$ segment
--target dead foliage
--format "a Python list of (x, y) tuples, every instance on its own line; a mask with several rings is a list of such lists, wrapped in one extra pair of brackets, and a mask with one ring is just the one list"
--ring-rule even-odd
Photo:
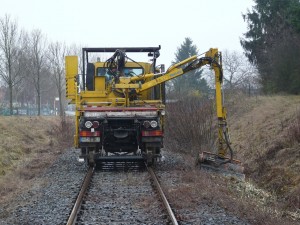
[(189, 96), (191, 97), (182, 98), (176, 102), (172, 103), (168, 103), (166, 107), (167, 114), (166, 119), (166, 134), (165, 141), (168, 149), (179, 150), (182, 152), (187, 153), (194, 156), (199, 152), (205, 150), (210, 150), (214, 149), (216, 131), (217, 130), (213, 129), (216, 123), (216, 119), (214, 107), (212, 100), (203, 98), (195, 97)]

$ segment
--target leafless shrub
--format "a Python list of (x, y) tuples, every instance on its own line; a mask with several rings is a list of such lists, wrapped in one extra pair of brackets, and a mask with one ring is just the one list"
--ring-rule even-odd
[(213, 127), (215, 123), (214, 122), (214, 113), (215, 115), (213, 104), (211, 100), (198, 97), (193, 97), (189, 96), (174, 103), (168, 103), (166, 107), (167, 112), (166, 125), (166, 144), (168, 148), (173, 150), (191, 154), (193, 155), (197, 152), (210, 148), (214, 145), (215, 135)]

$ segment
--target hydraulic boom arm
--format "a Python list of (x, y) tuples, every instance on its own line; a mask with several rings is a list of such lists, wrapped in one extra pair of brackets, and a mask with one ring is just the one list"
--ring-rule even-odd
[[(218, 121), (218, 157), (224, 158), (227, 153), (227, 149), (231, 150), (230, 151), (230, 157), (229, 161), (233, 160), (232, 159), (232, 151), (230, 147), (229, 139), (228, 135), (226, 119), (226, 110), (223, 104), (222, 88), (223, 74), (221, 60), (221, 53), (216, 49), (211, 48), (203, 57), (198, 58), (196, 55), (191, 57), (171, 66), (165, 73), (156, 74), (152, 73), (138, 76), (130, 78), (121, 78), (119, 84), (115, 84), (115, 88), (119, 88), (125, 90), (134, 88), (137, 94), (144, 91), (155, 86), (180, 76), (190, 71), (200, 68), (205, 65), (210, 65), (214, 71), (215, 76), (216, 104), (217, 113)], [(149, 78), (154, 78), (144, 83), (138, 82), (146, 79)]]
[[(202, 57), (195, 55), (171, 66), (165, 72), (162, 65), (159, 73), (156, 66), (156, 60), (159, 56), (160, 47), (132, 47), (110, 48), (83, 48), (82, 57), (82, 74), (78, 74), (78, 56), (66, 56), (66, 98), (76, 106), (74, 144), (76, 148), (81, 147), (81, 157), (87, 160), (90, 165), (94, 164), (96, 159), (103, 161), (136, 159), (146, 161), (150, 166), (156, 159), (161, 157), (161, 150), (164, 146), (163, 144), (165, 117), (165, 82), (207, 65), (214, 71), (215, 81), (215, 96), (218, 126), (217, 153), (210, 151), (201, 153), (198, 158), (202, 166), (211, 166), (220, 169), (222, 164), (227, 168), (236, 166), (242, 169), (240, 162), (233, 159), (233, 152), (230, 145), (226, 119), (226, 110), (223, 103), (222, 81), (223, 83), (222, 57), (218, 49), (211, 48)], [(127, 55), (126, 53), (148, 53), (151, 62), (136, 62)], [(99, 57), (95, 63), (89, 61), (89, 53), (99, 53), (113, 52), (112, 56), (103, 62)]]

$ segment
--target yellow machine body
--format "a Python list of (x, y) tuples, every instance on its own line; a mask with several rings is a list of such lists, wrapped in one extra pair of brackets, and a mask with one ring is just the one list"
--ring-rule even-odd
[[(229, 145), (227, 124), (226, 121), (226, 110), (223, 105), (222, 87), (223, 75), (221, 58), (221, 54), (218, 50), (213, 48), (206, 52), (204, 57), (193, 56), (173, 65), (166, 71), (156, 69), (152, 64), (144, 62), (130, 62), (120, 61), (126, 54), (124, 52), (134, 50), (127, 47), (123, 52), (116, 48), (111, 50), (116, 50), (113, 57), (105, 62), (101, 62), (87, 63), (87, 71), (81, 80), (84, 80), (83, 88), (80, 88), (80, 76), (78, 76), (78, 61), (77, 56), (66, 56), (66, 96), (70, 103), (76, 105), (76, 130), (74, 139), (75, 147), (82, 147), (81, 140), (81, 133), (89, 131), (81, 124), (86, 121), (85, 115), (98, 115), (102, 118), (104, 114), (106, 119), (95, 121), (105, 128), (107, 119), (115, 119), (108, 116), (113, 112), (113, 116), (124, 119), (124, 115), (131, 115), (134, 111), (136, 120), (140, 115), (145, 114), (153, 115), (157, 112), (157, 118), (154, 120), (159, 123), (160, 131), (153, 131), (153, 135), (163, 131), (164, 123), (164, 83), (167, 81), (183, 75), (189, 71), (198, 69), (205, 65), (210, 65), (214, 72), (215, 76), (215, 87), (216, 91), (215, 95), (218, 124), (218, 143), (219, 141), (217, 156), (225, 159)], [(110, 148), (110, 143), (103, 141), (102, 134), (114, 129), (113, 134), (117, 141), (127, 134), (126, 129), (122, 127), (116, 129), (111, 126), (109, 131), (99, 130), (100, 143), (94, 149), (91, 144), (84, 144), (86, 155), (97, 152), (102, 151), (105, 156), (106, 148)], [(155, 154), (149, 150), (156, 146), (160, 141), (153, 143), (159, 136), (154, 136), (149, 139), (142, 135), (142, 138), (136, 137), (138, 139), (147, 141), (137, 141), (137, 151), (138, 153), (141, 145), (146, 147), (142, 150), (146, 155), (150, 151), (150, 155)], [(157, 55), (158, 48), (149, 49), (152, 51), (150, 55)], [(148, 134), (146, 130), (136, 131), (136, 132), (143, 135)], [(108, 49), (99, 48), (103, 53)], [(139, 123), (143, 128), (145, 121)], [(135, 50), (144, 51), (143, 47)], [(88, 49), (93, 52), (98, 49)], [(127, 70), (131, 71), (128, 73), (124, 72)], [(94, 120), (99, 117), (93, 117)], [(105, 140), (110, 138), (104, 137)]]

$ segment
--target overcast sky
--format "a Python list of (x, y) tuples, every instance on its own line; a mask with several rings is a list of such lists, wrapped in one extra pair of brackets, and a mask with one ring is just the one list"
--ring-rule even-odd
[(157, 62), (169, 65), (174, 58), (174, 54), (176, 50), (184, 40), (185, 37), (190, 37), (197, 46), (200, 53), (207, 51), (211, 46), (215, 48), (242, 51), (239, 41), (240, 38), (247, 28), (247, 24), (243, 21), (242, 14), (255, 3), (251, 0), (151, 0), (149, 1), (137, 0), (26, 0), (0, 0), (0, 15), (10, 14), (12, 18), (17, 19), (19, 26), (28, 31), (35, 29), (41, 29), (50, 41), (55, 41), (64, 42), (67, 44), (78, 44), (84, 47), (149, 47), (162, 45), (161, 55)]

